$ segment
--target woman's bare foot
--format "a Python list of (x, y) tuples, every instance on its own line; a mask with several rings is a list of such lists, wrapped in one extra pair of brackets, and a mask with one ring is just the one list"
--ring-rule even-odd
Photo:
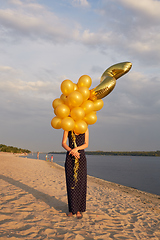
[(78, 220), (79, 219), (80, 219), (84, 216), (78, 211), (76, 215)]
[(66, 215), (69, 217), (72, 217), (73, 216), (72, 212), (70, 212)]

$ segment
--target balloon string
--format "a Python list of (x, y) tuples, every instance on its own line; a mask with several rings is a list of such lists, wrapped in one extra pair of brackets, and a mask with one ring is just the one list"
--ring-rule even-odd
[[(75, 186), (71, 188), (74, 189), (78, 181), (78, 175), (79, 163), (79, 159), (75, 157), (74, 158), (74, 166), (73, 171), (74, 169), (73, 179), (74, 177)], [(76, 141), (76, 137), (73, 131), (71, 131), (72, 143), (73, 141), (74, 148), (78, 147), (77, 146)]]

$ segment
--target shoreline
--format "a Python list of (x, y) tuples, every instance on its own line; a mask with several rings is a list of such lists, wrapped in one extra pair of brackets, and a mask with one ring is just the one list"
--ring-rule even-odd
[[(116, 183), (101, 179), (93, 176), (87, 175), (87, 181), (89, 182), (93, 182), (102, 186), (106, 188), (110, 188), (116, 190), (121, 190), (122, 192), (130, 194), (136, 197), (145, 201), (145, 198), (151, 202), (154, 202), (156, 204), (160, 204), (160, 195), (154, 194), (139, 190), (138, 189), (126, 186)], [(60, 164), (55, 163), (47, 162), (48, 164), (52, 166), (52, 165), (64, 171), (64, 167), (59, 165)]]
[(19, 239), (53, 239), (57, 240), (62, 239), (90, 240), (99, 239), (149, 239), (153, 238), (158, 240), (160, 237), (160, 196), (144, 192), (128, 187), (89, 176), (87, 182), (87, 209), (81, 220), (77, 220), (75, 216), (69, 219), (66, 215), (67, 211), (68, 213), (65, 179), (64, 167), (57, 164), (35, 159), (24, 158), (20, 156), (11, 154), (0, 153), (0, 183), (1, 189), (0, 194), (1, 198), (0, 213), (0, 237), (4, 240), (8, 238), (12, 240)]
[[(121, 186), (128, 187), (132, 189), (135, 189), (141, 191), (142, 193), (145, 192), (151, 194), (160, 196), (160, 194), (159, 190), (158, 185), (154, 179), (153, 178), (153, 182), (147, 181), (147, 186), (144, 180), (143, 184), (134, 184), (134, 180), (133, 177), (130, 181), (130, 185), (125, 178), (125, 180), (122, 180), (122, 176), (120, 176), (120, 179), (117, 179), (116, 177), (116, 181), (114, 181), (114, 177), (110, 179), (106, 179), (106, 175), (105, 177), (104, 172), (101, 176), (100, 174), (97, 175), (95, 170), (90, 172), (89, 170), (90, 166), (91, 168), (89, 160), (87, 157), (88, 167), (88, 175), (96, 178), (99, 179), (113, 183), (117, 184), (117, 186)], [(54, 163), (56, 163), (63, 167), (64, 165), (64, 161), (63, 164), (60, 163), (55, 160), (54, 159)], [(45, 161), (45, 157), (41, 156), (41, 158), (40, 159)], [(148, 180), (148, 176), (145, 175), (143, 178), (144, 179), (146, 177)], [(154, 177), (154, 174), (152, 170), (152, 177)], [(115, 160), (116, 158), (117, 160), (117, 156), (115, 156)], [(92, 175), (89, 175), (89, 171), (90, 173)], [(30, 155), (29, 158), (32, 158)], [(103, 173), (103, 169), (102, 167), (102, 171)], [(138, 177), (140, 178), (140, 174)], [(36, 156), (32, 157), (35, 158), (35, 157)], [(139, 183), (141, 183), (140, 180)], [(114, 156), (112, 156), (113, 157), (114, 159)], [(155, 183), (155, 187), (154, 185)], [(145, 165), (145, 162), (144, 163)], [(150, 176), (151, 178), (151, 175)]]
[[(104, 156), (102, 155), (109, 156), (135, 156), (156, 157), (160, 157), (160, 151), (158, 150), (156, 151), (108, 151), (110, 152), (106, 151), (85, 151), (85, 154), (88, 155), (100, 155)], [(66, 154), (66, 152), (49, 152), (46, 154)]]
[[(99, 178), (93, 176), (87, 175), (87, 179), (90, 181), (92, 181), (98, 184), (102, 185), (106, 185), (106, 187), (110, 187), (114, 189), (118, 189), (119, 187), (122, 191), (126, 192), (129, 191), (134, 193), (134, 194), (138, 193), (143, 195), (147, 195), (145, 196), (152, 198), (160, 199), (160, 195), (147, 192), (143, 191), (140, 190), (132, 187), (130, 187), (116, 183), (112, 182)], [(54, 162), (50, 162), (46, 161), (48, 164), (56, 166), (58, 168), (63, 170), (64, 172), (64, 167)]]

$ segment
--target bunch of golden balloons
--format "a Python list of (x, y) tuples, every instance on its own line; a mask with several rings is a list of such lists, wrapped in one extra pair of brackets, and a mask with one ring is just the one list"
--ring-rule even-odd
[(53, 128), (58, 129), (62, 128), (64, 130), (69, 131), (73, 131), (78, 134), (82, 134), (82, 133), (86, 132), (88, 125), (93, 124), (97, 121), (97, 117), (96, 112), (100, 110), (103, 106), (103, 102), (102, 98), (106, 97), (114, 88), (116, 84), (116, 81), (130, 70), (132, 66), (132, 62), (123, 62), (112, 65), (104, 72), (101, 77), (100, 84), (96, 87), (90, 90), (89, 89), (92, 83), (91, 78), (87, 75), (82, 75), (79, 79), (77, 85), (70, 80), (64, 80), (61, 84), (61, 89), (62, 93), (60, 97), (54, 100), (52, 104), (56, 116), (52, 119), (51, 124)]
[(92, 82), (91, 78), (87, 75), (82, 75), (79, 79), (77, 84), (74, 83), (70, 80), (64, 80), (61, 84), (61, 91), (62, 93), (60, 97), (55, 99), (52, 104), (54, 111), (55, 115), (56, 115), (51, 121), (51, 126), (56, 129), (60, 129), (61, 128), (66, 131), (73, 131), (78, 134), (81, 134), (87, 131), (88, 125), (94, 124), (97, 120), (97, 117), (96, 112), (103, 108), (103, 100), (101, 99), (92, 100), (92, 98), (90, 98), (91, 92), (89, 89), (92, 83)]

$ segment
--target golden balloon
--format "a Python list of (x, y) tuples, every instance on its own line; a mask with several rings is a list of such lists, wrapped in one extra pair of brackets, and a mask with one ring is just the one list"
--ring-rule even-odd
[(93, 111), (94, 109), (94, 105), (93, 101), (89, 100), (88, 100), (84, 102), (83, 103), (81, 106), (83, 109), (85, 113), (86, 114), (87, 114)]
[(95, 112), (91, 112), (87, 114), (84, 119), (87, 124), (90, 125), (94, 124), (97, 120), (97, 116)]
[(110, 76), (107, 76), (104, 81), (103, 81), (95, 88), (90, 91), (90, 99), (94, 101), (95, 100), (103, 98), (109, 94), (114, 88), (116, 84), (116, 79)]
[(89, 88), (91, 86), (92, 82), (91, 78), (89, 78), (91, 77), (87, 75), (83, 75), (79, 78), (78, 83), (78, 88), (82, 87), (86, 87)]
[(78, 88), (77, 84), (73, 83), (73, 85), (74, 91), (78, 90)]
[(68, 97), (67, 100), (69, 105), (74, 106), (72, 107), (77, 107), (81, 105), (83, 101), (83, 97), (81, 93), (77, 91), (73, 91)]
[(80, 107), (76, 107), (72, 109), (71, 112), (71, 117), (76, 121), (84, 118), (85, 114), (84, 110), (82, 110), (84, 109)]
[(67, 96), (66, 96), (63, 94), (61, 94), (60, 98), (63, 102), (64, 104), (66, 102)]
[(83, 97), (83, 101), (85, 101), (89, 98), (90, 94), (90, 89), (89, 91), (88, 87), (81, 87), (77, 90), (82, 94)]
[(72, 81), (67, 79), (65, 80), (61, 83), (61, 90), (63, 94), (67, 96), (72, 92), (74, 91), (74, 85)]
[(57, 98), (52, 102), (52, 106), (54, 109), (59, 105), (60, 105), (64, 103), (62, 99), (58, 98)]
[(87, 123), (86, 122), (82, 120), (79, 120), (75, 122), (74, 132), (78, 134), (82, 134), (85, 133), (88, 127)]
[(98, 99), (94, 101), (93, 100), (94, 106), (94, 111), (98, 111), (102, 109), (104, 104), (103, 100), (102, 99)]
[(102, 74), (100, 82), (104, 81), (107, 76), (110, 76), (115, 78), (116, 80), (125, 74), (131, 69), (132, 65), (132, 63), (130, 62), (120, 62), (122, 63), (115, 64), (110, 67)]
[(56, 116), (56, 108), (54, 108), (54, 113)]
[(73, 107), (74, 108), (70, 103), (68, 100), (68, 98), (67, 96), (65, 103), (70, 109), (70, 111)]
[(57, 117), (54, 117), (51, 121), (51, 126), (56, 129), (60, 129), (61, 127), (61, 119)]
[(61, 124), (62, 129), (66, 131), (72, 131), (74, 128), (75, 124), (74, 120), (70, 117), (65, 117), (67, 118), (62, 119)]
[(70, 110), (68, 106), (64, 104), (59, 105), (55, 110), (55, 114), (56, 112), (57, 117), (62, 118), (62, 119), (66, 117), (70, 114)]
[(100, 84), (96, 87), (89, 92), (91, 92), (90, 97), (91, 100), (101, 99), (108, 95), (114, 88), (116, 84), (116, 80), (125, 74), (131, 69), (132, 65), (130, 62), (124, 62), (113, 65), (109, 68), (102, 74)]

